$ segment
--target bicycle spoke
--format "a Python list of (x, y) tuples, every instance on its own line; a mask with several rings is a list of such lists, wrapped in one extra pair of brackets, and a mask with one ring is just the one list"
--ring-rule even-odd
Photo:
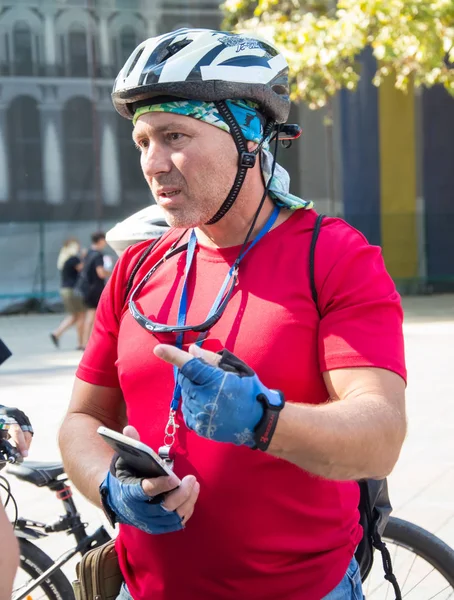
[(403, 597), (405, 597), (415, 589), (416, 589), (417, 586), (424, 581), (434, 572), (435, 572), (435, 569), (432, 568), (430, 572), (428, 573), (414, 585), (413, 586), (410, 590), (403, 595)]
[[(432, 600), (447, 590), (452, 589), (450, 585), (448, 585), (442, 590), (436, 594), (427, 599), (428, 600)], [(445, 599), (448, 600), (453, 597), (454, 591)]]
[[(404, 581), (400, 587), (401, 587), (401, 592), (403, 592), (409, 577), (410, 577), (413, 567), (418, 557), (416, 556), (418, 555), (414, 555), (414, 557), (408, 572), (406, 577)], [(404, 598), (404, 593), (403, 596)]]

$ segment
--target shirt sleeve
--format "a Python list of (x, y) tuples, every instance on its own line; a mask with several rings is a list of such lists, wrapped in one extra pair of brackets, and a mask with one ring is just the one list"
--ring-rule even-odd
[(99, 266), (103, 266), (104, 264), (104, 259), (103, 254), (99, 253), (97, 253), (93, 260), (93, 268), (95, 269)]
[(321, 230), (315, 253), (315, 271), (316, 285), (319, 292), (319, 307), (322, 317), (320, 322), (318, 350), (320, 367), (322, 372), (340, 368), (363, 367), (377, 367), (393, 371), (406, 380), (403, 331), (403, 314), (400, 297), (391, 278), (386, 270), (380, 248), (369, 244), (362, 234), (339, 219), (327, 219), (327, 224)]
[[(127, 249), (114, 267), (112, 274), (103, 291), (97, 309), (92, 333), (76, 373), (78, 378), (91, 384), (108, 387), (120, 387), (118, 377), (116, 364), (117, 358), (117, 343), (120, 320), (124, 307), (124, 295), (129, 274), (139, 257), (142, 250), (142, 244)], [(102, 265), (103, 258), (100, 253), (100, 260)]]

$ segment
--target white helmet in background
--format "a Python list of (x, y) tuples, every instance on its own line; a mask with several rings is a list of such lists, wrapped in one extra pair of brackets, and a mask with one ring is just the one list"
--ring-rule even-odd
[(157, 239), (163, 235), (169, 228), (164, 216), (162, 209), (157, 205), (153, 204), (127, 218), (123, 221), (118, 223), (106, 233), (106, 241), (116, 253), (119, 256), (131, 245), (141, 241)]

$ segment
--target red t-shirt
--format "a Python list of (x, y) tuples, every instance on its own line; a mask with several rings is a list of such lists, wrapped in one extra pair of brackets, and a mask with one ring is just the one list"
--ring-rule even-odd
[[(356, 482), (335, 482), (313, 476), (289, 462), (248, 448), (208, 441), (186, 428), (180, 414), (174, 471), (180, 477), (194, 473), (202, 487), (194, 513), (184, 531), (154, 536), (129, 526), (120, 526), (117, 548), (128, 588), (135, 600), (230, 600), (237, 597), (252, 600), (320, 600), (341, 581), (361, 536), (358, 515), (359, 490)], [(392, 370), (405, 378), (401, 304), (399, 296), (384, 266), (380, 249), (369, 245), (362, 235), (338, 218), (324, 219), (315, 254), (315, 273), (322, 318), (321, 322), (311, 296), (308, 256), (316, 212), (300, 210), (265, 236), (240, 264), (238, 284), (221, 320), (211, 330), (204, 347), (215, 352), (225, 347), (245, 361), (268, 387), (282, 390), (287, 401), (318, 404), (328, 400), (322, 373), (331, 369), (372, 366)], [(147, 243), (131, 247), (118, 262), (98, 307), (93, 334), (76, 375), (81, 379), (100, 386), (122, 386), (129, 423), (137, 428), (143, 441), (156, 450), (162, 445), (174, 383), (172, 367), (153, 355), (156, 339), (136, 322), (123, 303), (127, 279)], [(188, 325), (204, 321), (229, 269), (238, 255), (239, 247), (217, 249), (198, 245), (189, 279)], [(186, 256), (185, 252), (165, 262), (150, 278), (136, 302), (142, 313), (161, 323), (176, 323)], [(137, 284), (182, 231), (171, 231), (152, 251), (134, 279)]]

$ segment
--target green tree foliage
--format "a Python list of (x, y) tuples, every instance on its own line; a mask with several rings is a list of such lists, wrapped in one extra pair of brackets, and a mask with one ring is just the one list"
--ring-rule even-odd
[(454, 0), (340, 0), (336, 3), (329, 0), (227, 0), (223, 6), (225, 17), (224, 27), (254, 34), (274, 42), (285, 56), (290, 66), (292, 100), (305, 100), (312, 109), (323, 107), (340, 88), (355, 89), (360, 75), (358, 56), (367, 47), (371, 48), (377, 61), (377, 69), (373, 83), (378, 86), (387, 75), (394, 75), (396, 88), (406, 91), (411, 80), (417, 86), (430, 86), (441, 83), (454, 96)]

